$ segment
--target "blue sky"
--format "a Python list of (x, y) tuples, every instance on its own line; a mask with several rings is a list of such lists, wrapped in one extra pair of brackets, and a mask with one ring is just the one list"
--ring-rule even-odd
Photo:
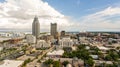
[(6, 0), (0, 0), (0, 2), (4, 2)]
[(99, 11), (104, 9), (110, 6), (115, 7), (113, 6), (118, 6), (116, 5), (120, 3), (120, 0), (43, 0), (47, 2), (48, 2), (49, 6), (50, 5), (60, 12), (65, 15), (71, 16), (75, 18), (76, 18), (86, 15)]
[[(73, 18), (74, 20), (78, 21), (78, 23), (82, 24), (83, 19), (80, 18), (83, 18), (85, 16), (94, 15), (95, 13), (99, 13), (103, 11), (104, 12), (110, 7), (111, 7), (110, 10), (111, 12), (113, 9), (113, 14), (114, 12), (114, 8), (117, 8), (115, 7), (119, 8), (120, 6), (120, 0), (44, 0), (45, 2), (49, 2), (47, 3), (56, 9), (56, 10), (67, 16), (69, 16)], [(116, 22), (119, 23), (120, 23), (120, 15), (118, 14), (119, 15), (114, 14), (113, 16), (108, 15), (107, 14), (105, 18), (104, 16), (96, 19), (95, 18), (96, 21), (94, 21), (93, 21), (95, 25), (92, 26), (90, 23), (92, 23), (92, 20), (95, 20), (92, 18), (92, 19), (87, 21), (89, 23), (86, 23), (86, 25), (88, 24), (88, 26), (91, 28), (87, 28), (87, 30), (92, 31), (98, 31), (96, 30), (101, 31), (120, 31), (120, 30), (116, 30), (119, 29), (120, 29), (120, 28), (113, 28), (114, 27), (118, 27), (116, 26)], [(102, 26), (97, 28), (93, 27), (99, 25), (97, 26), (101, 25)], [(101, 19), (104, 21), (97, 21), (97, 20), (100, 20)], [(106, 22), (105, 24), (100, 22)], [(114, 22), (113, 27), (112, 26), (112, 22), (113, 24)], [(93, 17), (98, 16), (96, 15), (94, 16)], [(87, 19), (86, 17), (84, 20)], [(115, 11), (117, 12), (116, 9)], [(106, 27), (101, 27), (104, 26)], [(91, 18), (91, 17), (88, 17), (90, 18)], [(90, 20), (91, 22), (89, 22)], [(107, 22), (108, 21), (110, 22)]]
[[(58, 25), (58, 29), (59, 31), (63, 30), (70, 31), (120, 31), (120, 0), (5, 0), (0, 0), (0, 30), (3, 29), (8, 30), (6, 29), (11, 30), (15, 29), (18, 30), (18, 29), (25, 30), (30, 30), (31, 32), (31, 27), (32, 21), (36, 13), (37, 16), (39, 16), (39, 19), (41, 27), (40, 29), (43, 31), (50, 31), (50, 24), (51, 22), (55, 23), (55, 21)], [(18, 27), (20, 28), (17, 28)]]

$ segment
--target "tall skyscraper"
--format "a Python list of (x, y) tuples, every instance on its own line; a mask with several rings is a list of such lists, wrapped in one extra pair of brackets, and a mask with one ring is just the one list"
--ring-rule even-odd
[(35, 16), (35, 17), (32, 24), (32, 35), (34, 35), (37, 39), (40, 33), (40, 26), (39, 21), (37, 16)]
[(51, 23), (51, 35), (55, 37), (57, 33), (57, 23)]

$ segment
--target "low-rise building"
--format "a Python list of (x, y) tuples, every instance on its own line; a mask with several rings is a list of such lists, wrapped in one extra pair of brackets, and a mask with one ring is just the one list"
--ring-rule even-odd
[(55, 50), (51, 52), (49, 52), (47, 53), (47, 57), (51, 58), (58, 57), (60, 58), (60, 56), (61, 58), (64, 52), (64, 50)]
[[(98, 60), (94, 60), (95, 64), (95, 66), (100, 66), (105, 63), (105, 64), (109, 64), (112, 65), (114, 63), (112, 61), (108, 61)], [(104, 66), (103, 65), (103, 67), (104, 67)]]
[(72, 65), (71, 64), (67, 64), (67, 66), (65, 67), (72, 67)]
[(51, 46), (51, 42), (47, 42), (44, 40), (38, 40), (36, 45), (34, 46), (37, 48), (49, 48)]
[(78, 45), (79, 43), (77, 39), (73, 39), (72, 38), (74, 45)]
[(26, 37), (27, 41), (29, 44), (36, 43), (36, 37), (32, 35), (27, 35)]
[(103, 46), (97, 46), (100, 50), (104, 52), (108, 50), (110, 49)]
[(55, 61), (60, 61), (62, 64), (64, 61), (68, 61), (70, 63), (68, 64), (72, 64), (68, 66), (77, 67), (84, 67), (84, 61), (80, 59), (79, 59), (76, 57), (73, 58), (51, 58)]
[(20, 61), (12, 60), (4, 60), (2, 65), (1, 63), (0, 66), (1, 67), (20, 67), (20, 64), (21, 66), (24, 61)]
[(18, 37), (24, 37), (26, 35), (24, 33), (18, 32), (0, 32), (0, 36), (3, 37), (13, 37), (11, 38)]
[(0, 47), (0, 51), (4, 50), (3, 49), (3, 47)]
[(98, 55), (89, 55), (94, 59), (99, 59)]
[(69, 38), (64, 38), (60, 40), (59, 43), (61, 47), (72, 47), (74, 44), (73, 40)]
[(0, 42), (7, 41), (11, 39), (11, 38), (0, 37)]

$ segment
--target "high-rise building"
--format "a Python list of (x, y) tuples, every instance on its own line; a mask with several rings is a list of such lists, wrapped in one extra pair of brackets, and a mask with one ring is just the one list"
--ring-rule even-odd
[(40, 31), (40, 26), (39, 21), (37, 16), (35, 16), (35, 17), (32, 24), (32, 35), (34, 35), (37, 39), (39, 37)]
[(55, 37), (57, 33), (57, 23), (51, 23), (51, 35)]

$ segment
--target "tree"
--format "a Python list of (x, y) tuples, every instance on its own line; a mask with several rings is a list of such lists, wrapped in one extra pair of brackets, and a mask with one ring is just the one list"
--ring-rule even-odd
[(31, 59), (29, 58), (26, 60), (25, 60), (21, 67), (25, 67), (27, 63), (31, 62)]
[(68, 64), (70, 63), (68, 61), (64, 61), (62, 64), (66, 67), (67, 63)]
[(110, 55), (106, 55), (105, 58), (105, 60), (112, 60), (112, 57)]
[(117, 43), (117, 41), (113, 40), (112, 43)]
[(118, 62), (113, 62), (113, 66), (115, 67), (119, 67), (118, 64), (119, 66)]
[(82, 44), (78, 46), (78, 50), (83, 49), (85, 49), (85, 45), (83, 44)]
[(48, 65), (53, 64), (54, 61), (51, 59), (49, 59), (44, 62), (44, 63)]
[(41, 63), (41, 60), (40, 59), (36, 62)]
[(112, 60), (117, 61), (119, 57), (119, 53), (117, 52), (115, 51), (117, 50), (112, 50), (114, 49), (110, 50), (109, 49), (108, 54), (105, 58), (107, 60)]
[(120, 49), (120, 47), (115, 48), (118, 50)]
[(98, 55), (100, 59), (104, 59), (104, 54), (102, 53), (99, 54), (101, 55)]
[(85, 60), (85, 63), (90, 66), (93, 66), (94, 62), (91, 58), (87, 60)]
[(53, 67), (61, 67), (60, 64), (60, 62), (58, 61), (54, 61), (53, 63)]
[(76, 46), (79, 48), (75, 51), (67, 52), (65, 51), (63, 55), (64, 58), (71, 58), (75, 57), (85, 60), (89, 60), (87, 59), (91, 58), (90, 53), (89, 54), (88, 50), (85, 49), (85, 45), (78, 45), (80, 46)]
[(70, 47), (64, 47), (63, 50), (67, 52), (73, 51), (72, 50), (72, 48)]

